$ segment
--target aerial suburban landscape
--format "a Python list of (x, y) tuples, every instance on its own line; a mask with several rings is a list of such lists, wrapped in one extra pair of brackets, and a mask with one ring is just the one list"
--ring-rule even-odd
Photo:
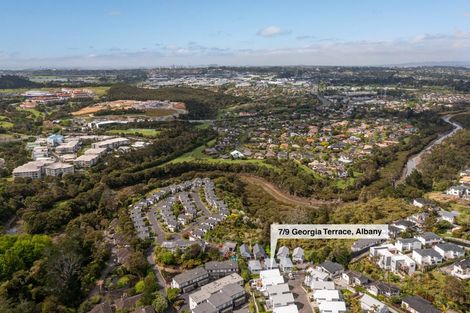
[[(25, 23), (16, 34), (0, 34), (0, 313), (373, 313), (401, 313), (470, 312), (470, 18), (470, 4), (462, 2), (415, 1), (406, 10), (370, 2), (322, 4), (326, 16), (315, 17), (327, 24), (332, 17), (345, 17), (345, 23), (325, 30), (303, 12), (319, 8), (320, 4), (273, 1), (260, 4), (240, 3), (143, 1), (139, 5), (124, 1), (49, 2), (43, 7), (36, 2), (23, 0), (16, 4), (0, 4), (0, 27), (21, 19)], [(380, 225), (387, 228), (386, 238), (369, 236), (330, 239), (282, 237), (273, 245), (272, 225), (311, 225)], [(439, 26), (397, 18), (403, 14), (417, 16), (420, 22), (443, 15)], [(165, 28), (181, 14), (180, 28)], [(28, 19), (39, 19), (48, 20), (34, 28)], [(383, 21), (374, 32), (368, 21)], [(361, 21), (350, 20), (349, 12), (355, 11)], [(296, 7), (297, 21), (287, 17)], [(81, 18), (89, 14), (89, 24), (83, 26)], [(218, 17), (232, 11), (233, 17)], [(426, 19), (417, 13), (426, 10)], [(242, 4), (253, 9), (247, 13)]]

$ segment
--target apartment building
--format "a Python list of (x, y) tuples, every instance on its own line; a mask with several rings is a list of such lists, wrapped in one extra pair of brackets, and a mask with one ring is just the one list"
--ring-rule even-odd
[(120, 137), (116, 138), (114, 138), (102, 141), (96, 142), (92, 144), (92, 148), (105, 148), (109, 150), (111, 150), (117, 148), (121, 146), (128, 145), (130, 142), (130, 140), (126, 138)]
[(54, 161), (32, 161), (15, 168), (12, 173), (14, 178), (18, 178), (21, 177), (26, 178), (39, 179), (43, 177), (45, 173), (44, 168), (46, 165), (51, 163)]
[[(204, 303), (208, 302), (211, 297), (212, 296), (218, 293), (223, 293), (230, 296), (232, 304), (232, 308), (237, 306), (245, 301), (245, 293), (243, 287), (243, 279), (237, 274), (231, 274), (201, 287), (201, 289), (189, 295), (189, 306), (191, 310), (193, 310)], [(239, 287), (240, 288), (234, 287), (234, 285)]]
[(61, 176), (67, 174), (73, 174), (74, 172), (74, 166), (71, 164), (59, 162), (57, 162), (45, 166), (44, 168), (46, 177), (47, 176)]
[(98, 155), (92, 154), (84, 154), (74, 160), (74, 165), (78, 167), (90, 167), (98, 163), (99, 157)]
[(198, 267), (196, 268), (179, 274), (174, 277), (171, 283), (171, 287), (180, 289), (182, 293), (190, 291), (196, 288), (204, 285), (208, 283), (209, 279), (209, 275), (207, 271), (202, 267)]
[(208, 262), (205, 264), (205, 268), (211, 278), (212, 279), (216, 279), (238, 272), (238, 263), (232, 260), (228, 260), (226, 261), (212, 261)]
[(55, 148), (56, 153), (61, 154), (70, 154), (74, 153), (78, 151), (80, 147), (80, 141), (78, 140), (72, 140), (61, 144)]

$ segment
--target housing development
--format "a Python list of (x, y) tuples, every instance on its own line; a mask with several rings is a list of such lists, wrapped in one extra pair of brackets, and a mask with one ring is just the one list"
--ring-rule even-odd
[(21, 1), (5, 1), (0, 6), (0, 151), (0, 313), (460, 313), (470, 313), (470, 43), (469, 4), (464, 1), (263, 1), (148, 1)]
[[(6, 105), (2, 109), (2, 167), (5, 226), (5, 240), (45, 240), (43, 253), (56, 245), (52, 240), (60, 232), (73, 236), (63, 225), (97, 238), (89, 256), (97, 267), (82, 299), (82, 312), (151, 312), (162, 310), (198, 313), (245, 312), (443, 312), (448, 307), (459, 313), (468, 309), (465, 293), (470, 277), (468, 212), (470, 197), (468, 149), (468, 94), (456, 90), (406, 86), (382, 82), (374, 69), (303, 68), (299, 69), (196, 68), (150, 70), (139, 83), (82, 89), (63, 87), (9, 90), (0, 94)], [(270, 224), (387, 224), (389, 239), (364, 238), (355, 240), (281, 239), (271, 259)], [(465, 79), (470, 73), (463, 69), (383, 69), (381, 73), (408, 79), (438, 74)], [(364, 84), (351, 83), (353, 75), (374, 77), (377, 82)], [(34, 79), (35, 72), (18, 72), (22, 79)], [(181, 98), (174, 89), (191, 93)], [(291, 70), (290, 78), (279, 78)]]

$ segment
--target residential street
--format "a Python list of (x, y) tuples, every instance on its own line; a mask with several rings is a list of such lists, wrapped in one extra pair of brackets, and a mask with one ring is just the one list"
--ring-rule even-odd
[(295, 299), (295, 303), (298, 308), (300, 313), (314, 313), (307, 295), (306, 291), (302, 287), (305, 276), (304, 272), (298, 272), (294, 275), (294, 279), (289, 279), (288, 284)]

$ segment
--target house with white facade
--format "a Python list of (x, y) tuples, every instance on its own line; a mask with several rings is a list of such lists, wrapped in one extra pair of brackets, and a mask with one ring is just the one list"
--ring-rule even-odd
[(395, 246), (396, 247), (398, 251), (403, 252), (411, 251), (417, 249), (421, 249), (422, 247), (422, 242), (415, 238), (400, 238), (402, 239), (397, 239)]
[(419, 267), (433, 266), (434, 265), (441, 264), (443, 260), (443, 258), (438, 252), (433, 249), (417, 249), (413, 251), (412, 256), (413, 259)]
[(463, 248), (455, 244), (451, 243), (439, 243), (434, 246), (433, 249), (437, 252), (445, 259), (453, 259), (462, 257), (466, 254)]
[(365, 294), (359, 298), (360, 306), (361, 304), (361, 309), (365, 312), (384, 313), (388, 313), (389, 311), (387, 306), (382, 302), (367, 294)]
[(392, 255), (390, 270), (395, 273), (402, 273), (410, 275), (413, 274), (416, 270), (416, 262), (408, 256), (406, 255), (399, 254), (397, 255)]
[(313, 291), (313, 297), (315, 301), (319, 304), (326, 301), (331, 301), (329, 302), (336, 301), (342, 301), (342, 296), (340, 291), (338, 290), (333, 290), (319, 289), (321, 290), (317, 290)]
[(302, 263), (304, 260), (304, 249), (301, 248), (301, 247), (297, 247), (293, 250), (292, 257), (293, 262), (295, 262)]
[(414, 237), (417, 239), (421, 242), (423, 246), (427, 246), (428, 247), (434, 245), (443, 241), (441, 237), (432, 232), (425, 232), (421, 234), (420, 234)]
[(461, 260), (453, 265), (451, 273), (451, 275), (457, 277), (461, 279), (470, 279), (470, 258), (466, 258), (466, 259)]

